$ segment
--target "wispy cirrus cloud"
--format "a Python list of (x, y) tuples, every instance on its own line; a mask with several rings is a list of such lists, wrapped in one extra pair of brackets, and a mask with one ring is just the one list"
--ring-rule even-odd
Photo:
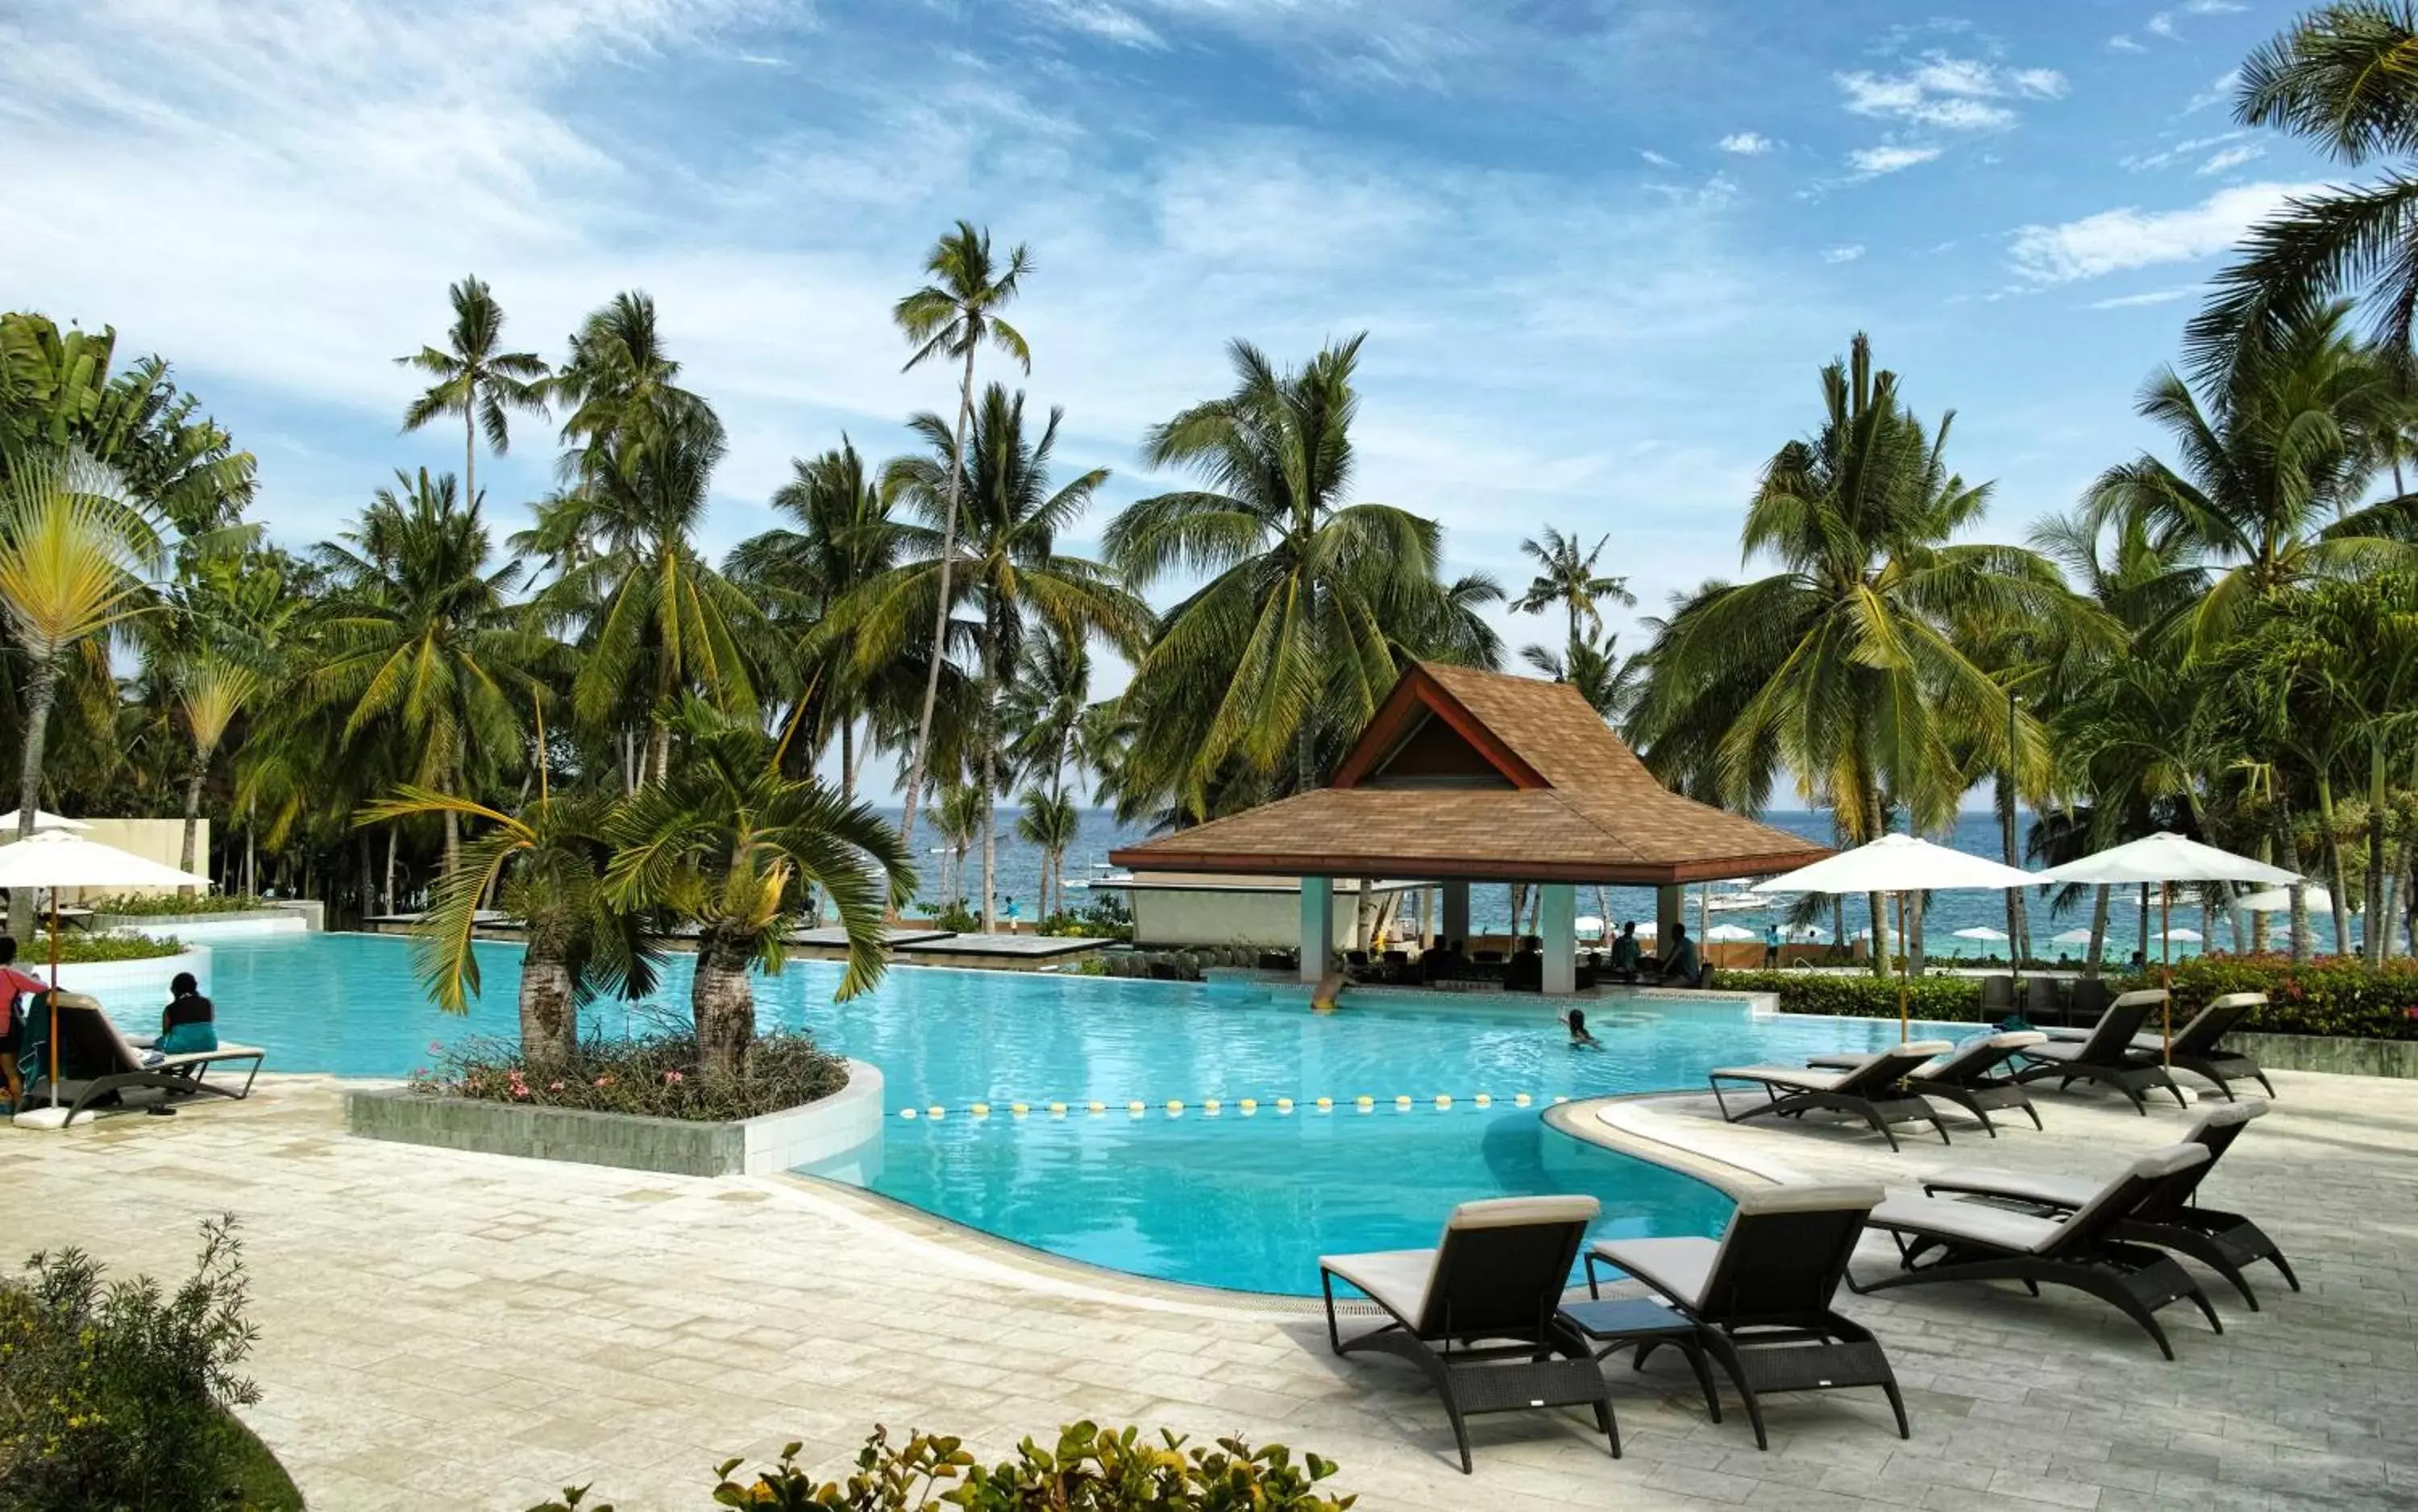
[(1824, 249), (1820, 254), (1822, 261), (1827, 264), (1841, 265), (1859, 260), (1865, 255), (1867, 249), (1863, 244), (1846, 244)]
[(1771, 138), (1753, 131), (1737, 131), (1724, 136), (1715, 145), (1723, 152), (1743, 156), (1754, 156), (1768, 154), (1778, 145)]
[(2219, 174), (2245, 164), (2264, 156), (2267, 149), (2262, 144), (2239, 144), (2214, 153), (2197, 167), (2196, 173), (2203, 176)]
[(2001, 130), (2016, 123), (2018, 103), (2062, 99), (2069, 87), (2062, 73), (2044, 68), (2010, 69), (1989, 62), (1936, 52), (1925, 54), (1900, 71), (1886, 73), (1858, 70), (1834, 75), (1849, 113), (1949, 130)]
[(2087, 304), (2084, 308), (2094, 311), (2148, 307), (2162, 305), (2188, 298), (2198, 291), (2198, 285), (2182, 285), (2173, 287), (2104, 298)]
[(2318, 185), (2261, 183), (2223, 189), (2198, 204), (2172, 210), (2148, 211), (2128, 206), (2057, 224), (2031, 224), (2019, 228), (2011, 239), (2009, 260), (2016, 274), (2038, 287), (2060, 285), (2137, 268), (2197, 261), (2214, 256), (2232, 247), (2248, 229), (2278, 209), (2288, 198), (2312, 191)]
[(1847, 161), (1857, 173), (1867, 177), (1891, 174), (1933, 160), (1941, 156), (1943, 149), (1936, 146), (1881, 145), (1850, 151)]

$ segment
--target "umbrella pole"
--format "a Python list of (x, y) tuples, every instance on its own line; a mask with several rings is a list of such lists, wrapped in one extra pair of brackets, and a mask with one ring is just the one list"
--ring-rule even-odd
[(60, 947), (57, 888), (51, 889), (50, 989), (50, 1012), (49, 1043), (51, 1067), (46, 1107), (56, 1108), (59, 1100), (60, 1076), (58, 980), (60, 961)]
[(2169, 924), (2169, 907), (2172, 882), (2161, 882), (2160, 887), (2160, 909), (2162, 950), (2162, 989), (2165, 995), (2162, 1004), (2162, 1050), (2163, 1063), (2171, 1066), (2171, 932)]
[[(1901, 1044), (1910, 1041), (1910, 1018), (1908, 973), (1911, 956), (1902, 954), (1900, 960)], [(1905, 893), (1901, 892), (1896, 895), (1898, 918), (1898, 933), (1901, 952), (1905, 951), (1906, 935)]]

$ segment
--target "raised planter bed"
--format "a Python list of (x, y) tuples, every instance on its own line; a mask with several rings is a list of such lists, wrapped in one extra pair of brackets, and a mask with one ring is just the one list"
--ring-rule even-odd
[[(58, 969), (59, 985), (67, 990), (116, 999), (156, 995), (159, 1002), (165, 1003), (168, 985), (178, 972), (193, 972), (204, 994), (211, 992), (211, 951), (207, 945), (187, 942), (178, 954), (128, 960), (65, 962)], [(29, 960), (21, 960), (21, 968), (46, 981), (50, 972), (46, 962), (38, 955)], [(143, 1033), (157, 1030), (156, 1022), (144, 1027)]]
[(2226, 1047), (2241, 1049), (2266, 1068), (2418, 1079), (2418, 1041), (2386, 1040), (2325, 1036), (2236, 1033), (2227, 1037)]
[(346, 1127), (360, 1137), (475, 1152), (698, 1176), (771, 1174), (811, 1164), (843, 1176), (849, 1164), (876, 1162), (883, 1128), (882, 1077), (876, 1066), (850, 1059), (849, 1082), (841, 1092), (808, 1105), (742, 1121), (706, 1123), (427, 1095), (402, 1088), (346, 1092)]
[(310, 931), (313, 920), (300, 909), (279, 907), (260, 909), (195, 912), (187, 914), (93, 914), (90, 924), (95, 932), (128, 930), (148, 934), (174, 935), (182, 939), (253, 937)]

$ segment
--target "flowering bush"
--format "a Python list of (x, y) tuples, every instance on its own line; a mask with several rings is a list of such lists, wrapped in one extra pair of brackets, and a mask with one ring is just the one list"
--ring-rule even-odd
[[(2297, 967), (2287, 955), (2198, 955), (2174, 964), (2171, 980), (2176, 1012), (2195, 1011), (2214, 997), (2240, 992), (2264, 992), (2270, 1003), (2255, 1011), (2242, 1028), (2253, 1033), (2310, 1034), (2380, 1039), (2418, 1040), (2418, 963), (2398, 958), (2373, 971), (2354, 956), (2320, 956)], [(2154, 968), (2144, 977), (2128, 980), (2124, 986), (2155, 986), (2160, 977)]]
[(742, 1074), (731, 1077), (702, 1070), (693, 1035), (670, 1033), (623, 1040), (591, 1036), (570, 1060), (531, 1065), (515, 1043), (478, 1037), (451, 1046), (431, 1044), (433, 1066), (414, 1069), (412, 1090), (425, 1094), (704, 1122), (734, 1121), (800, 1106), (837, 1092), (848, 1083), (846, 1061), (820, 1049), (809, 1036), (778, 1032), (761, 1035), (752, 1044)]
[[(1063, 1428), (1054, 1449), (1025, 1440), (1014, 1459), (986, 1468), (953, 1437), (911, 1433), (904, 1445), (892, 1446), (885, 1429), (877, 1427), (859, 1454), (856, 1472), (844, 1482), (818, 1482), (794, 1463), (802, 1444), (788, 1443), (778, 1463), (743, 1481), (732, 1478), (742, 1462), (734, 1459), (718, 1467), (712, 1500), (720, 1506), (791, 1509), (834, 1508), (853, 1512), (910, 1512), (948, 1507), (985, 1512), (1346, 1512), (1355, 1498), (1324, 1494), (1319, 1485), (1336, 1473), (1336, 1465), (1310, 1453), (1298, 1465), (1280, 1444), (1254, 1449), (1239, 1440), (1220, 1439), (1214, 1448), (1186, 1448), (1182, 1437), (1163, 1432), (1148, 1443), (1134, 1427), (1114, 1431), (1082, 1421)], [(588, 1502), (589, 1488), (574, 1488), (530, 1512), (614, 1512), (611, 1506)]]

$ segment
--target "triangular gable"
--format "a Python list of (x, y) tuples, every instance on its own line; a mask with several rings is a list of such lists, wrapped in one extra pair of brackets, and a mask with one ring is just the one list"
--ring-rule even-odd
[(1407, 769), (1403, 775), (1451, 782), (1483, 781), (1489, 772), (1516, 789), (1546, 789), (1552, 785), (1505, 740), (1416, 663), (1403, 674), (1339, 769), (1330, 786), (1341, 789), (1382, 784), (1399, 760)]

